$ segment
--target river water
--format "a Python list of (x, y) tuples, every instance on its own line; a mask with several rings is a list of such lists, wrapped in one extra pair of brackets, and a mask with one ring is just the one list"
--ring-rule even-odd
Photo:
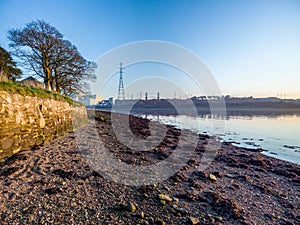
[(232, 142), (234, 145), (249, 148), (260, 148), (264, 149), (263, 154), (298, 164), (300, 164), (300, 114), (258, 115), (237, 115), (227, 116), (226, 118), (214, 116), (211, 116), (210, 114), (193, 117), (184, 115), (174, 116), (152, 115), (140, 114), (139, 116), (152, 120), (159, 121), (166, 124), (173, 125), (181, 129), (189, 129), (200, 133), (218, 136), (221, 141), (225, 141)]

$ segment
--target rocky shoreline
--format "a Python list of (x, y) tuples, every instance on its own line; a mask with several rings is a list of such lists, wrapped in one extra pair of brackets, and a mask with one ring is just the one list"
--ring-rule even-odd
[[(86, 160), (84, 156), (90, 154), (77, 146), (76, 138), (74, 133), (70, 133), (43, 146), (36, 147), (30, 150), (18, 153), (0, 164), (0, 224), (299, 224), (300, 195), (299, 191), (300, 181), (300, 166), (263, 155), (257, 150), (236, 147), (226, 142), (221, 145), (214, 160), (206, 170), (200, 171), (199, 167), (208, 142), (211, 137), (200, 134), (193, 156), (182, 169), (165, 181), (150, 185), (134, 186), (128, 186), (106, 179), (101, 173), (94, 170)], [(156, 148), (147, 152), (142, 152), (129, 149), (117, 140), (113, 132), (110, 119), (110, 113), (97, 112), (95, 116), (95, 125), (98, 133), (115, 158), (130, 165), (142, 166), (154, 164), (167, 158), (171, 155), (176, 147), (182, 131), (168, 125), (167, 133), (161, 144)], [(148, 120), (130, 116), (130, 127), (135, 136), (142, 139), (150, 135)], [(83, 133), (88, 133), (90, 129), (91, 123), (79, 129)]]

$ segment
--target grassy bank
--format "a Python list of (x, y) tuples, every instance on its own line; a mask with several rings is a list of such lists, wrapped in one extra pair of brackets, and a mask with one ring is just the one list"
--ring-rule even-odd
[(0, 91), (5, 91), (19, 94), (23, 96), (30, 96), (42, 98), (47, 99), (55, 99), (55, 100), (68, 102), (71, 105), (78, 106), (82, 106), (83, 104), (72, 100), (70, 97), (62, 95), (61, 94), (46, 90), (29, 86), (24, 85), (16, 82), (8, 81), (0, 81)]

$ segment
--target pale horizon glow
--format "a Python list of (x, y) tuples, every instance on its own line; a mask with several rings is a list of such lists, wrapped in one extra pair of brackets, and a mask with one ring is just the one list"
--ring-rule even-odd
[[(106, 0), (75, 1), (67, 0), (62, 1), (28, 0), (24, 1), (2, 0), (0, 4), (0, 45), (8, 50), (7, 31), (12, 28), (21, 28), (33, 20), (42, 19), (54, 26), (69, 40), (76, 45), (80, 53), (86, 58), (94, 61), (111, 49), (127, 43), (144, 40), (160, 40), (174, 43), (184, 47), (197, 54), (210, 69), (224, 95), (263, 97), (300, 98), (300, 1), (294, 0), (252, 0), (240, 1), (236, 0), (220, 1), (215, 0), (205, 1), (189, 0), (191, 1), (169, 0), (162, 1)], [(128, 69), (124, 77), (124, 86), (128, 85), (132, 76), (139, 78), (146, 75), (152, 75), (156, 76), (164, 74), (175, 83), (180, 83), (181, 81), (163, 72), (135, 71)], [(113, 82), (104, 97), (115, 96), (117, 92), (118, 82)], [(201, 95), (201, 90), (193, 89), (191, 84), (191, 95)], [(167, 95), (174, 98), (174, 93), (171, 89)], [(93, 93), (98, 92), (97, 88), (92, 88)], [(118, 66), (120, 62), (116, 62), (116, 71)]]

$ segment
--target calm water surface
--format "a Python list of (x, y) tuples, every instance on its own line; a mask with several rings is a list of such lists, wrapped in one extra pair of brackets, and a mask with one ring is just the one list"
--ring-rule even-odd
[(189, 129), (201, 133), (219, 136), (221, 141), (228, 141), (233, 142), (234, 145), (250, 148), (261, 148), (267, 151), (262, 152), (264, 154), (284, 160), (298, 164), (300, 164), (300, 115), (254, 116), (256, 115), (248, 116), (227, 116), (226, 118), (214, 117), (207, 115), (203, 115), (200, 117), (192, 117), (183, 115), (177, 116), (139, 115), (145, 118), (162, 122), (166, 124), (174, 125), (181, 129)]

